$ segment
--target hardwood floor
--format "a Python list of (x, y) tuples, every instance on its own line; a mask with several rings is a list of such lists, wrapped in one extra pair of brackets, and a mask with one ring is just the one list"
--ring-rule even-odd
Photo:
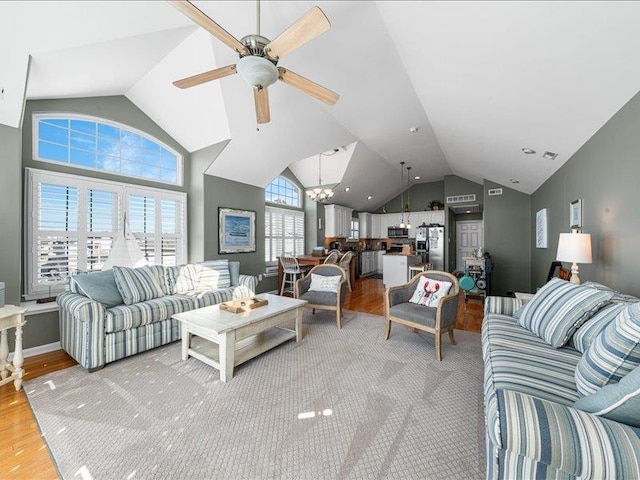
[[(0, 479), (58, 479), (57, 471), (50, 457), (49, 452), (43, 440), (23, 390), (16, 392), (12, 383), (0, 387)], [(352, 292), (347, 293), (345, 309), (380, 315), (384, 315), (384, 289), (382, 280), (369, 277), (356, 280)], [(58, 351), (26, 358), (24, 363), (25, 373), (24, 380), (29, 380), (45, 374), (75, 365), (75, 361), (63, 351)], [(456, 324), (457, 329), (479, 332), (481, 327), (483, 315), (483, 303), (481, 299), (471, 298), (466, 304), (461, 292)]]

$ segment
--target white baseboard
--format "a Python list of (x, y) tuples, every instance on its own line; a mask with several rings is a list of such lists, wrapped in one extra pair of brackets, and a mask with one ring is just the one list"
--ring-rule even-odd
[[(23, 350), (23, 355), (25, 358), (47, 353), (61, 349), (61, 345), (60, 341), (52, 343), (38, 346), (26, 349)], [(12, 361), (13, 357), (13, 352), (9, 354), (8, 361)]]

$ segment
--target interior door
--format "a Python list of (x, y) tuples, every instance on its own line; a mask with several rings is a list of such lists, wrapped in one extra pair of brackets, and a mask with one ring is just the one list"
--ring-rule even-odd
[(460, 221), (456, 223), (456, 243), (457, 247), (456, 264), (456, 269), (460, 271), (464, 271), (465, 265), (462, 257), (471, 257), (474, 249), (481, 247), (483, 243), (483, 220), (474, 220), (472, 221)]

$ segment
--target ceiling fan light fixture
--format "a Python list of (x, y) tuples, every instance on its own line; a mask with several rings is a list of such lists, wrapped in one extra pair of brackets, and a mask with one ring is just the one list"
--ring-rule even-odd
[(270, 61), (263, 57), (251, 55), (240, 58), (237, 63), (237, 71), (247, 84), (253, 87), (259, 86), (260, 87), (265, 88), (277, 81), (279, 75), (277, 67)]

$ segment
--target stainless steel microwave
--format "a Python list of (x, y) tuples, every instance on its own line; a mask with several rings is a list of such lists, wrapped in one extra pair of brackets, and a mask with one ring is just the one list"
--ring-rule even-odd
[(407, 238), (408, 236), (408, 230), (407, 228), (395, 227), (388, 227), (388, 237), (391, 238)]

